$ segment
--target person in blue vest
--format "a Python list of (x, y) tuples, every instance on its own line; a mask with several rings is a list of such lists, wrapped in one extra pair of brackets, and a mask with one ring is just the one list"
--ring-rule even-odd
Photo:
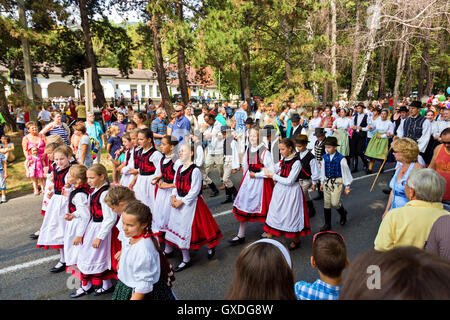
[(321, 184), (320, 188), (324, 193), (324, 217), (325, 223), (319, 231), (326, 231), (331, 230), (332, 225), (331, 220), (331, 209), (333, 208), (337, 210), (340, 215), (340, 224), (345, 225), (347, 218), (347, 212), (342, 204), (341, 199), (343, 189), (345, 189), (345, 193), (347, 196), (350, 192), (350, 186), (353, 180), (346, 158), (337, 151), (338, 143), (336, 137), (331, 136), (326, 138), (324, 143), (325, 145), (326, 154), (324, 154), (321, 166)]

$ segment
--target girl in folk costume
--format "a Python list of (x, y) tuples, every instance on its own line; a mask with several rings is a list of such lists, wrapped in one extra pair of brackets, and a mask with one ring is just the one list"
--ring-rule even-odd
[(46, 213), (41, 227), (39, 237), (37, 243), (37, 247), (46, 249), (50, 248), (55, 249), (59, 249), (60, 253), (60, 260), (55, 267), (49, 271), (54, 273), (64, 271), (66, 267), (63, 246), (64, 248), (64, 238), (65, 222), (64, 217), (67, 212), (68, 202), (68, 197), (62, 193), (67, 185), (67, 176), (70, 166), (70, 160), (73, 155), (71, 149), (67, 146), (60, 146), (54, 150), (54, 161), (55, 165), (53, 173), (53, 185), (49, 187), (48, 197), (50, 200), (46, 209)]
[[(41, 206), (41, 215), (44, 216), (50, 199), (48, 196), (50, 187), (54, 188), (53, 187), (53, 172), (55, 167), (54, 158), (54, 150), (60, 146), (64, 144), (64, 142), (61, 137), (61, 143), (54, 142), (48, 143), (45, 147), (45, 152), (47, 156), (48, 162), (48, 166), (44, 167), (44, 175), (46, 175), (45, 189), (44, 189), (42, 205)], [(30, 238), (35, 240), (38, 239), (40, 231), (34, 233), (29, 235)]]
[(171, 207), (169, 221), (167, 226), (165, 235), (166, 243), (165, 254), (172, 254), (175, 246), (181, 250), (183, 257), (183, 261), (174, 271), (179, 272), (191, 266), (191, 262), (189, 253), (189, 249), (197, 250), (202, 246), (206, 244), (209, 248), (208, 253), (208, 259), (212, 259), (215, 254), (215, 248), (219, 243), (219, 239), (223, 236), (209, 209), (200, 193), (202, 188), (202, 175), (200, 171), (192, 161), (194, 154), (194, 145), (189, 145), (185, 143), (180, 147), (179, 154), (180, 160), (182, 164), (176, 170), (174, 181), (175, 187), (172, 191)]
[[(138, 143), (141, 148), (138, 155), (139, 159), (139, 172), (132, 183), (130, 184), (130, 188), (134, 190), (136, 195), (136, 198), (146, 204), (154, 213), (154, 207), (157, 188), (153, 180), (160, 175), (160, 163), (163, 156), (156, 148), (154, 144), (153, 133), (150, 129), (146, 128), (140, 130), (138, 134)], [(158, 226), (153, 226), (153, 232), (156, 233), (160, 232), (155, 228)]]
[(154, 177), (154, 182), (158, 184), (158, 190), (155, 201), (154, 210), (152, 213), (152, 224), (153, 228), (161, 231), (160, 240), (162, 242), (164, 238), (165, 229), (166, 229), (169, 222), (171, 207), (172, 190), (175, 188), (174, 181), (176, 170), (180, 164), (180, 162), (176, 161), (174, 151), (179, 141), (168, 134), (161, 139), (160, 149), (163, 155), (160, 163), (161, 175), (155, 178)]
[(131, 154), (128, 166), (124, 168), (123, 172), (124, 174), (126, 170), (126, 174), (130, 175), (129, 182), (127, 180), (128, 185), (126, 185), (132, 189), (133, 189), (137, 176), (139, 172), (140, 159), (140, 155), (141, 147), (139, 146), (138, 139), (138, 134), (140, 130), (140, 129), (136, 128), (131, 131), (130, 132), (130, 136), (133, 147), (131, 151)]
[(69, 197), (68, 212), (65, 216), (66, 224), (64, 235), (64, 254), (68, 271), (72, 270), (68, 267), (76, 265), (79, 251), (85, 231), (90, 219), (90, 216), (88, 200), (90, 191), (90, 188), (87, 184), (87, 167), (83, 165), (74, 165), (69, 169), (68, 178), (68, 183), (74, 186), (74, 188), (70, 193)]
[(373, 135), (368, 144), (366, 149), (365, 156), (369, 158), (369, 164), (367, 174), (372, 173), (373, 167), (375, 161), (384, 161), (388, 154), (389, 142), (389, 138), (393, 136), (394, 129), (394, 125), (388, 118), (388, 110), (384, 109), (381, 113), (379, 118), (368, 127), (372, 129)]
[(260, 141), (259, 130), (256, 128), (251, 128), (249, 134), (249, 146), (244, 154), (243, 165), (244, 176), (236, 198), (233, 205), (233, 211), (236, 218), (240, 223), (238, 235), (228, 242), (233, 245), (245, 242), (245, 230), (248, 222), (265, 222), (271, 199), (274, 186), (273, 180), (267, 177), (263, 169), (267, 168), (272, 171), (274, 166), (272, 155), (268, 149)]
[(264, 168), (265, 175), (277, 182), (274, 188), (273, 193), (264, 227), (265, 232), (268, 234), (268, 238), (285, 236), (287, 238), (294, 238), (289, 247), (290, 250), (295, 250), (300, 244), (299, 236), (311, 235), (308, 212), (303, 192), (299, 182), (300, 175), (302, 168), (301, 162), (294, 143), (291, 139), (285, 138), (280, 143), (279, 147), (283, 160), (276, 166), (274, 171)]
[(125, 133), (121, 139), (124, 146), (126, 150), (125, 153), (125, 161), (117, 168), (121, 174), (120, 185), (128, 187), (134, 178), (136, 176), (129, 172), (134, 168), (134, 160), (133, 153), (134, 149), (133, 140), (130, 133)]
[(126, 239), (123, 244), (123, 250), (120, 261), (120, 265), (118, 275), (118, 281), (112, 299), (115, 300), (175, 300), (171, 287), (171, 283), (174, 279), (172, 271), (167, 259), (159, 248), (158, 242), (150, 231), (151, 229), (152, 214), (149, 207), (139, 201), (135, 201), (128, 204), (124, 210), (122, 215), (123, 223), (123, 229)]
[(327, 105), (325, 109), (325, 115), (322, 119), (320, 126), (320, 127), (325, 129), (326, 135), (326, 136), (330, 136), (333, 132), (332, 129), (335, 119), (332, 114), (332, 107), (329, 105)]
[(112, 251), (111, 247), (112, 237), (112, 230), (117, 221), (117, 216), (104, 201), (109, 187), (108, 175), (105, 167), (100, 164), (95, 164), (87, 170), (87, 181), (92, 190), (89, 197), (89, 207), (91, 218), (86, 230), (78, 256), (77, 263), (78, 273), (74, 270), (71, 272), (82, 281), (82, 286), (70, 295), (71, 298), (77, 298), (86, 295), (93, 291), (93, 285), (99, 287), (94, 294), (95, 296), (107, 293), (113, 290), (111, 279), (116, 278), (116, 274), (112, 269)]
[(350, 129), (352, 123), (351, 119), (347, 117), (348, 113), (348, 110), (344, 108), (340, 108), (339, 110), (337, 119), (334, 121), (332, 129), (334, 131), (333, 135), (337, 138), (339, 146), (337, 151), (345, 157), (348, 157), (350, 153), (349, 134), (347, 130)]

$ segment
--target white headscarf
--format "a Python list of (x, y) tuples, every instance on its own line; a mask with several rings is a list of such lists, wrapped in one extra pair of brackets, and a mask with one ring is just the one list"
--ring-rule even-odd
[(288, 251), (284, 245), (278, 241), (277, 241), (273, 239), (269, 239), (265, 238), (267, 239), (262, 239), (255, 242), (249, 245), (247, 248), (253, 245), (254, 244), (263, 242), (271, 244), (275, 246), (280, 250), (286, 261), (292, 270), (292, 264), (290, 256)]

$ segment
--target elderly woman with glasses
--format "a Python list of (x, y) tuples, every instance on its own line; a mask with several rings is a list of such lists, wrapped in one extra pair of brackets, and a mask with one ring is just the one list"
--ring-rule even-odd
[(397, 162), (397, 169), (390, 183), (391, 192), (389, 198), (383, 217), (386, 215), (389, 210), (405, 206), (408, 201), (405, 192), (405, 184), (410, 174), (413, 169), (424, 168), (418, 162), (419, 148), (417, 142), (409, 138), (402, 138), (395, 140), (392, 144), (393, 152)]

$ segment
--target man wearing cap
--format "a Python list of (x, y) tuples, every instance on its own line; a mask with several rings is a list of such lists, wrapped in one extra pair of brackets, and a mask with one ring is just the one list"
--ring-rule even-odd
[(324, 143), (325, 145), (326, 153), (323, 157), (321, 168), (321, 189), (324, 193), (324, 218), (325, 222), (320, 231), (326, 231), (331, 230), (332, 225), (331, 218), (331, 209), (335, 208), (340, 215), (340, 224), (345, 225), (347, 218), (347, 212), (343, 206), (341, 200), (342, 192), (344, 188), (347, 196), (350, 192), (350, 186), (353, 180), (346, 158), (337, 151), (338, 143), (336, 137), (331, 136), (326, 138)]
[(294, 138), (298, 135), (302, 133), (301, 132), (303, 128), (302, 124), (300, 124), (300, 119), (301, 121), (300, 115), (297, 113), (293, 113), (291, 117), (291, 130), (289, 136), (287, 137)]
[(237, 191), (231, 179), (231, 173), (236, 173), (240, 168), (239, 156), (238, 149), (238, 145), (236, 140), (229, 126), (222, 126), (221, 129), (223, 145), (224, 162), (223, 167), (223, 177), (222, 179), (225, 186), (226, 198), (221, 204), (232, 203), (237, 195)]
[(249, 130), (254, 124), (253, 118), (249, 117), (245, 120), (245, 130), (243, 135), (243, 139), (244, 151), (246, 150), (249, 145)]
[(312, 201), (309, 195), (309, 189), (312, 185), (312, 190), (315, 191), (317, 183), (320, 179), (320, 169), (319, 164), (315, 157), (307, 148), (309, 142), (307, 136), (302, 134), (296, 136), (295, 140), (297, 152), (298, 152), (301, 164), (301, 170), (299, 176), (299, 181), (303, 191), (304, 196), (308, 209), (309, 216), (310, 218), (314, 216), (316, 212)]
[(413, 101), (410, 106), (410, 115), (399, 127), (397, 131), (397, 135), (400, 139), (406, 137), (414, 140), (418, 143), (419, 149), (422, 154), (424, 153), (428, 144), (431, 133), (431, 124), (429, 120), (424, 117), (420, 115), (420, 110), (422, 106), (420, 101)]

